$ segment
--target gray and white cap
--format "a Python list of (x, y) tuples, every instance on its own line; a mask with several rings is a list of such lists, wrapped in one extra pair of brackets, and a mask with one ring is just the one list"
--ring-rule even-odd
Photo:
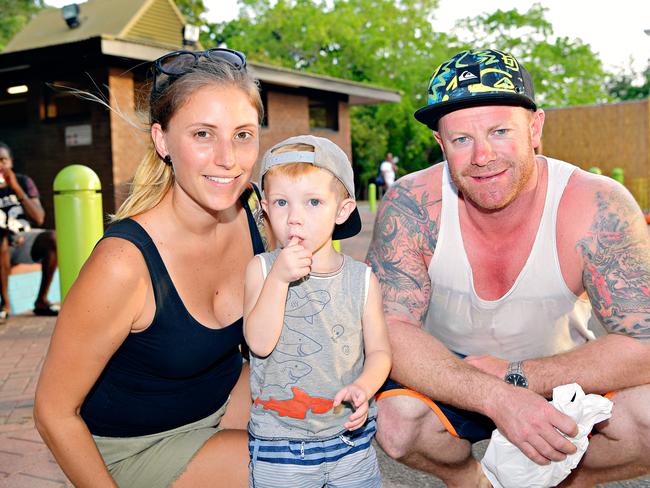
[[(352, 199), (355, 199), (354, 175), (352, 165), (344, 151), (334, 143), (328, 139), (311, 135), (301, 135), (286, 139), (270, 148), (262, 158), (260, 176), (262, 191), (264, 187), (264, 176), (272, 166), (304, 162), (328, 170), (343, 184)], [(360, 216), (357, 207), (343, 224), (336, 225), (332, 236), (335, 240), (351, 237), (359, 233), (362, 226)], [(291, 151), (275, 154), (279, 148), (298, 144), (313, 146), (314, 151)]]

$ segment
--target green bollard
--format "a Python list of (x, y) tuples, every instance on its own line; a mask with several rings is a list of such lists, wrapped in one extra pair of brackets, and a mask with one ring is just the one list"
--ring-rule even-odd
[(598, 167), (594, 166), (588, 169), (589, 172), (592, 173), (600, 175), (602, 175), (602, 170)]
[(619, 167), (616, 167), (612, 169), (611, 178), (617, 181), (622, 184), (624, 184), (624, 169)]
[(55, 178), (53, 186), (54, 194), (54, 205), (55, 227), (57, 239), (57, 252), (62, 302), (76, 278), (82, 266), (103, 233), (103, 215), (101, 189), (101, 183), (96, 173), (86, 166), (75, 164), (66, 167), (59, 172)]
[(370, 212), (374, 213), (376, 212), (377, 202), (377, 191), (376, 184), (374, 183), (370, 183), (368, 189), (368, 196), (369, 206)]

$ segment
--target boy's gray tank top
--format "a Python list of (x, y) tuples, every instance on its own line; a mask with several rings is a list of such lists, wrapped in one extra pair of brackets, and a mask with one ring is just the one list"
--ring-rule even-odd
[[(268, 357), (260, 358), (251, 353), (251, 368), (250, 383), (253, 402), (249, 427), (251, 434), (262, 439), (326, 439), (338, 436), (347, 430), (342, 426), (353, 411), (350, 405), (345, 404), (335, 412), (331, 407), (335, 395), (342, 387), (353, 382), (362, 373), (364, 361), (364, 341), (361, 321), (367, 297), (370, 271), (367, 265), (344, 255), (343, 265), (338, 271), (326, 276), (311, 274), (306, 278), (291, 284), (287, 296), (283, 328), (276, 347)], [(265, 279), (280, 251), (259, 254)], [(369, 418), (377, 416), (374, 400), (370, 400)]]

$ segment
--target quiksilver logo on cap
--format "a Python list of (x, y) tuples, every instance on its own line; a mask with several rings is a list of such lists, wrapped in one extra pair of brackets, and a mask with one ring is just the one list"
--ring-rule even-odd
[(469, 71), (463, 71), (459, 77), (458, 80), (461, 81), (466, 81), (471, 79), (475, 79), (477, 78), (476, 75), (475, 75)]
[(481, 82), (480, 66), (478, 64), (475, 64), (456, 68), (456, 74), (458, 82), (458, 86), (461, 87), (473, 84), (480, 84)]

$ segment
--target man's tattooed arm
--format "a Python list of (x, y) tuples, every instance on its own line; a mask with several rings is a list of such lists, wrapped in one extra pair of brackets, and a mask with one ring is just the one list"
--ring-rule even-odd
[(388, 323), (400, 322), (421, 327), (427, 312), (431, 288), (427, 267), (435, 247), (438, 236), (438, 221), (431, 219), (431, 208), (440, 205), (440, 200), (431, 200), (430, 194), (425, 185), (414, 179), (404, 178), (394, 185), (385, 196), (376, 219), (373, 237), (368, 253), (367, 260), (381, 283), (385, 312)]
[(609, 333), (621, 334), (647, 341), (650, 340), (650, 240), (646, 223), (640, 211), (629, 195), (616, 188), (608, 191), (604, 190), (596, 193), (597, 210), (588, 233), (578, 243), (578, 249), (584, 260), (583, 283), (593, 307), (594, 313)]

